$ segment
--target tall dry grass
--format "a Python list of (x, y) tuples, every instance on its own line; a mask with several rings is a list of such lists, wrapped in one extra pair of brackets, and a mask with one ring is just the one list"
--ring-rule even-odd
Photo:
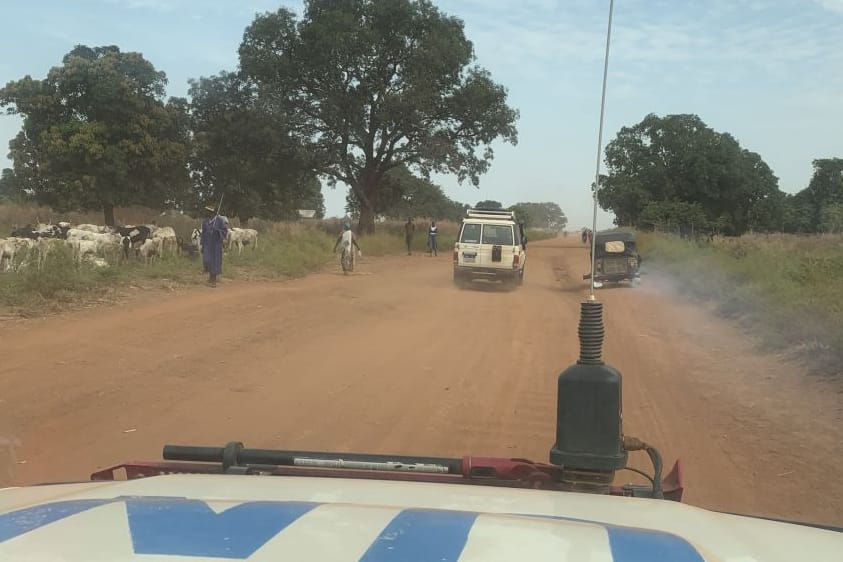
[(644, 267), (669, 274), (679, 291), (715, 303), (718, 312), (724, 316), (740, 320), (755, 333), (760, 335), (771, 350), (805, 351), (816, 359), (822, 357), (824, 366), (833, 365), (839, 371), (838, 361), (843, 357), (843, 235), (821, 235), (753, 234), (735, 238), (716, 238), (709, 243), (698, 243), (650, 233), (639, 236)]

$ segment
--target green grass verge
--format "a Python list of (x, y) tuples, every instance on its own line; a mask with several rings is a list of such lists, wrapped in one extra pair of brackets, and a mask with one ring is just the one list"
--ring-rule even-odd
[[(138, 286), (166, 286), (199, 284), (206, 280), (200, 257), (165, 256), (147, 267), (133, 259), (123, 265), (98, 268), (86, 263), (76, 263), (67, 247), (59, 246), (48, 253), (44, 264), (40, 271), (32, 265), (15, 272), (0, 273), (0, 307), (24, 316), (61, 310), (66, 307), (100, 299), (113, 292)], [(273, 279), (299, 277), (321, 268), (333, 259), (331, 237), (317, 230), (299, 229), (285, 232), (280, 229), (260, 234), (258, 249), (245, 248), (242, 255), (230, 251), (223, 259), (223, 279)]]
[(805, 351), (817, 359), (838, 360), (843, 344), (843, 236), (747, 235), (739, 238), (719, 239), (709, 243), (697, 243), (654, 234), (640, 234), (639, 242), (645, 268), (668, 273), (680, 292), (716, 303), (717, 311), (724, 316), (746, 321), (771, 349)]
[[(380, 231), (375, 233), (361, 237), (359, 242), (364, 255), (371, 256), (380, 256), (402, 254), (407, 252), (405, 236), (393, 233)], [(452, 251), (455, 243), (455, 234), (439, 232), (437, 244), (439, 253), (447, 253)], [(412, 251), (418, 253), (424, 253), (428, 251), (427, 244), (427, 235), (417, 233), (412, 239)]]
[(559, 236), (559, 233), (556, 231), (544, 229), (532, 229), (527, 229), (527, 233), (528, 243), (531, 242), (555, 238)]

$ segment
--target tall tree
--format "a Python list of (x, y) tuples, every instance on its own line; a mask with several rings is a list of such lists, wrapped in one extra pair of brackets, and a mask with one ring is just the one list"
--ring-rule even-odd
[[(395, 219), (409, 217), (422, 217), (437, 220), (457, 220), (465, 215), (466, 206), (449, 198), (444, 192), (441, 187), (424, 178), (415, 176), (406, 167), (398, 167), (387, 172), (382, 181), (382, 196), (379, 200), (379, 206), (376, 210), (377, 215)], [(346, 210), (353, 216), (359, 216), (360, 206), (354, 195), (354, 191), (350, 191), (347, 197), (347, 205)]]
[(194, 136), (191, 173), (196, 188), (197, 206), (203, 200), (217, 200), (223, 196), (227, 215), (239, 217), (242, 223), (253, 217), (272, 219), (296, 218), (299, 209), (314, 209), (324, 214), (321, 185), (313, 172), (309, 171), (309, 162), (299, 142), (292, 137), (288, 121), (279, 113), (268, 111), (258, 98), (256, 85), (238, 74), (222, 72), (217, 76), (190, 81), (190, 115)]
[(189, 141), (184, 99), (164, 100), (166, 77), (139, 53), (123, 52), (116, 46), (90, 47), (79, 45), (63, 58), (62, 65), (52, 68), (44, 80), (36, 80), (28, 76), (6, 85), (0, 92), (0, 106), (23, 117), (23, 130), (9, 143), (15, 176), (37, 201), (62, 210), (74, 208), (103, 210), (105, 224), (114, 224), (114, 206), (140, 204), (156, 207), (179, 204), (189, 186), (186, 163)]
[(782, 220), (782, 230), (791, 233), (809, 233), (816, 232), (817, 224), (813, 204), (806, 190), (803, 190), (795, 195), (785, 194), (783, 201)]
[(687, 237), (704, 232), (719, 231), (721, 222), (709, 220), (700, 204), (673, 200), (650, 201), (641, 212), (638, 226), (655, 230), (671, 232)]
[(804, 191), (804, 198), (810, 203), (813, 223), (817, 225), (823, 222), (823, 210), (829, 206), (843, 204), (843, 158), (814, 159), (813, 164), (814, 171), (808, 187)]
[(819, 228), (821, 232), (830, 233), (838, 233), (843, 232), (843, 204), (839, 203), (831, 203), (826, 205), (821, 209), (820, 216)]
[(475, 208), (480, 209), (496, 210), (503, 209), (503, 206), (501, 202), (493, 200), (483, 200), (478, 202), (475, 206)]
[(242, 72), (259, 84), (261, 95), (274, 110), (294, 120), (296, 132), (318, 158), (314, 168), (332, 183), (342, 182), (348, 185), (360, 203), (360, 231), (372, 232), (386, 172), (402, 165), (428, 176), (431, 171), (456, 174), (460, 182), (467, 179), (477, 187), (480, 176), (488, 170), (493, 154), (491, 143), (500, 138), (515, 145), (518, 112), (508, 106), (506, 89), (493, 81), (488, 72), (474, 65), (473, 47), (464, 34), (462, 21), (441, 12), (427, 0), (305, 0), (304, 16), (299, 20), (287, 9), (259, 15), (246, 30), (239, 52)]
[(510, 210), (514, 210), (519, 221), (523, 221), (528, 227), (540, 228), (558, 231), (564, 229), (567, 224), (567, 218), (559, 205), (553, 202), (522, 202), (510, 207)]
[(643, 211), (650, 203), (675, 202), (699, 206), (710, 224), (722, 224), (726, 234), (740, 234), (749, 229), (767, 230), (780, 228), (781, 195), (776, 177), (759, 155), (742, 148), (730, 134), (713, 131), (696, 115), (669, 115), (662, 118), (652, 114), (633, 127), (624, 127), (606, 147), (607, 176), (602, 179), (598, 194), (598, 200), (602, 208), (616, 213), (616, 224), (634, 226), (640, 223)]
[(25, 184), (15, 172), (12, 168), (4, 168), (0, 177), (0, 202), (24, 202), (31, 199), (31, 193), (27, 191)]

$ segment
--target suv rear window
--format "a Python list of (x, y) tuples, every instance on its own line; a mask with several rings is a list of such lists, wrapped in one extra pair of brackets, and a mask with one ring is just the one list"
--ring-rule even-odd
[(472, 224), (464, 224), (461, 235), (460, 242), (467, 243), (471, 243), (475, 244), (480, 242), (481, 230), (481, 224)]
[(497, 225), (483, 224), (482, 241), (483, 244), (488, 244), (506, 246), (513, 246), (513, 233), (511, 225)]

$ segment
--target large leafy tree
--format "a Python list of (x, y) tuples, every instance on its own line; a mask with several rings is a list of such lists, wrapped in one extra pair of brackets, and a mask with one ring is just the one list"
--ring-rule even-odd
[[(439, 220), (457, 220), (464, 216), (467, 206), (449, 198), (440, 187), (426, 178), (416, 176), (405, 167), (397, 167), (387, 172), (382, 181), (382, 192), (376, 214), (389, 218), (421, 217)], [(353, 216), (359, 216), (360, 204), (351, 190), (347, 197), (346, 210)]]
[(808, 233), (815, 232), (817, 224), (815, 218), (814, 207), (805, 190), (793, 195), (785, 194), (783, 202), (782, 217), (782, 230), (791, 233)]
[[(615, 139), (607, 145), (605, 158), (608, 174), (601, 181), (598, 198), (602, 209), (614, 211), (618, 225), (638, 226), (645, 208), (652, 203), (674, 202), (699, 206), (708, 223), (720, 225), (726, 234), (741, 234), (749, 229), (768, 230), (780, 228), (782, 195), (778, 188), (778, 180), (759, 155), (742, 148), (731, 135), (712, 130), (696, 115), (681, 114), (662, 117), (651, 114), (635, 126), (622, 128)], [(666, 210), (680, 207), (660, 206), (658, 214)]]
[(828, 222), (828, 211), (823, 211), (833, 206), (843, 204), (843, 158), (827, 158), (813, 160), (814, 171), (808, 186), (801, 194), (810, 207), (811, 218), (814, 225), (819, 225), (824, 222)]
[(784, 195), (781, 200), (780, 219), (783, 231), (798, 233), (835, 232), (840, 230), (839, 224), (840, 210), (843, 205), (843, 158), (825, 158), (813, 160), (814, 173), (807, 187), (794, 195)]
[(10, 155), (14, 164), (14, 176), (19, 188), (33, 195), (36, 200), (60, 210), (75, 208), (103, 210), (105, 224), (114, 224), (114, 207), (118, 205), (139, 204), (155, 207), (180, 204), (188, 187), (187, 158), (189, 135), (185, 101), (180, 99), (164, 100), (166, 77), (139, 53), (123, 52), (116, 46), (90, 47), (79, 45), (67, 54), (60, 65), (51, 69), (45, 79), (37, 80), (28, 76), (6, 85), (0, 92), (0, 106), (24, 118), (22, 130), (10, 143)]
[(819, 227), (820, 231), (827, 233), (838, 233), (843, 232), (843, 204), (839, 203), (831, 203), (826, 205), (821, 209)]
[(2, 169), (2, 175), (0, 175), (0, 202), (24, 202), (31, 199), (31, 194), (27, 191), (26, 186), (17, 175), (14, 170), (10, 168)]
[(690, 203), (672, 200), (664, 201), (650, 201), (641, 212), (638, 226), (655, 230), (671, 232), (685, 236), (692, 236), (699, 232), (718, 232), (721, 223), (709, 219), (699, 203)]
[(360, 206), (360, 230), (373, 232), (375, 215), (384, 189), (383, 178), (388, 171), (402, 165), (428, 176), (430, 172), (455, 173), (461, 182), (467, 179), (477, 187), (480, 176), (488, 170), (493, 154), (490, 144), (498, 138), (517, 143), (515, 123), (519, 113), (507, 105), (507, 91), (474, 63), (473, 46), (465, 36), (462, 22), (439, 11), (429, 0), (306, 0), (304, 13), (300, 21), (287, 9), (259, 15), (246, 30), (239, 52), (242, 72), (259, 85), (262, 98), (275, 110), (294, 121), (294, 129), (316, 156), (314, 168), (331, 182), (348, 184)]
[(295, 218), (299, 209), (315, 209), (318, 215), (324, 214), (321, 185), (316, 176), (309, 168), (309, 161), (299, 142), (291, 136), (288, 122), (281, 113), (269, 111), (258, 97), (256, 85), (238, 74), (225, 72), (215, 76), (192, 81), (189, 92), (191, 122), (194, 134), (193, 151), (191, 158), (191, 174), (195, 185), (196, 205), (204, 201), (216, 201), (224, 197), (225, 214), (241, 218), (241, 223), (253, 217), (272, 219)]
[(542, 228), (557, 231), (564, 229), (567, 224), (567, 218), (559, 205), (553, 202), (521, 202), (510, 207), (510, 210), (515, 211), (517, 219), (523, 222), (529, 227)]

